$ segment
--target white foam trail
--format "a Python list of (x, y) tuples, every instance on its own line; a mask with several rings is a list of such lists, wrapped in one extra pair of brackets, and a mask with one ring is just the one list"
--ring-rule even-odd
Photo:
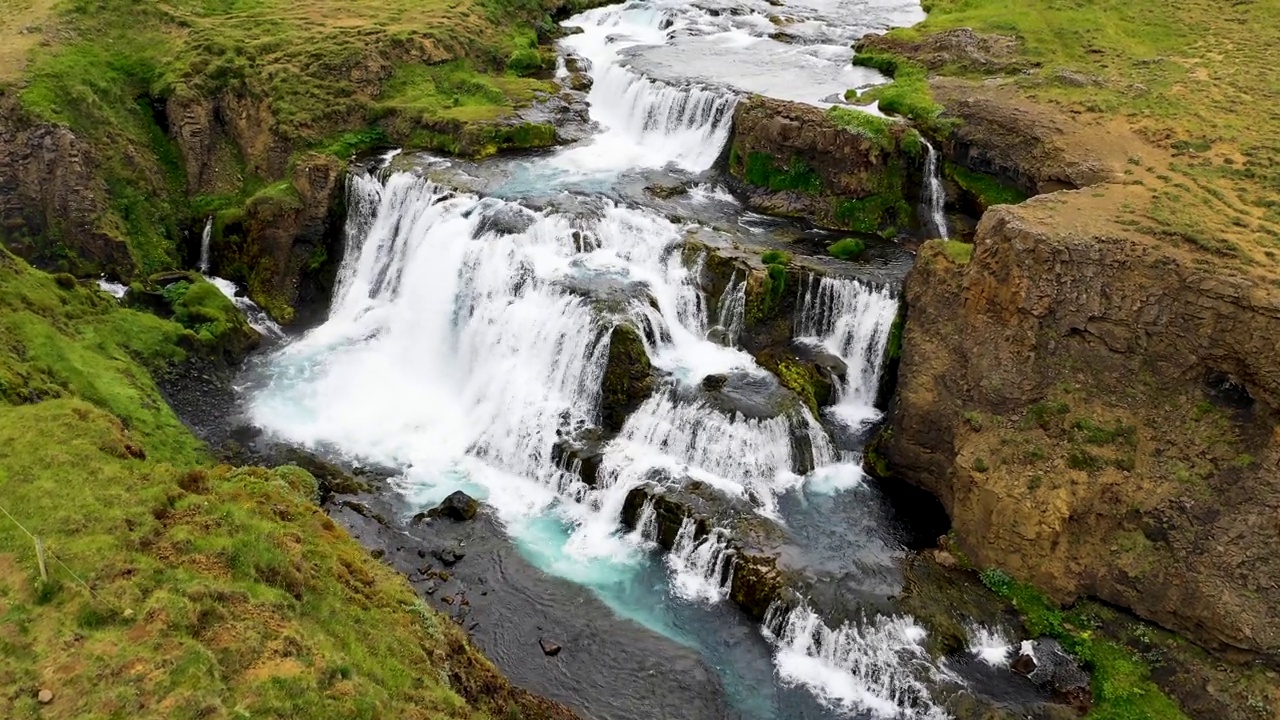
[(922, 203), (924, 212), (931, 226), (928, 230), (933, 231), (933, 237), (944, 239), (948, 238), (948, 229), (945, 211), (946, 194), (941, 178), (938, 155), (935, 148), (925, 139), (926, 159), (923, 181), (923, 192)]
[(886, 288), (873, 286), (852, 278), (827, 277), (815, 278), (811, 276), (801, 298), (801, 310), (797, 319), (796, 334), (798, 339), (816, 344), (841, 358), (847, 366), (846, 380), (837, 389), (838, 395), (834, 413), (844, 423), (855, 428), (879, 418), (880, 414), (874, 407), (888, 341), (898, 308), (898, 299)]
[(203, 228), (198, 265), (199, 272), (203, 275), (208, 275), (210, 266), (210, 249), (213, 225), (213, 218), (211, 215), (207, 220)]
[(216, 287), (243, 313), (249, 325), (263, 335), (272, 338), (283, 338), (285, 334), (284, 330), (263, 310), (255, 303), (241, 292), (240, 288), (233, 282), (222, 278), (205, 275), (205, 279)]
[(968, 628), (970, 639), (968, 647), (970, 653), (976, 658), (993, 667), (1007, 667), (1009, 663), (1009, 658), (1014, 648), (1014, 642), (1007, 637), (1000, 629), (993, 629), (981, 624), (973, 623)]
[(727, 532), (717, 528), (699, 539), (695, 539), (697, 522), (686, 516), (677, 535), (672, 549), (667, 556), (667, 564), (671, 571), (673, 593), (687, 600), (714, 603), (726, 597), (732, 583), (732, 552), (729, 548)]
[(110, 281), (105, 276), (97, 279), (97, 284), (100, 290), (109, 294), (117, 299), (122, 299), (128, 291), (128, 286), (117, 282)]
[(782, 683), (805, 686), (828, 705), (841, 711), (869, 713), (878, 718), (922, 720), (947, 720), (948, 714), (933, 703), (921, 677), (932, 677), (937, 672), (922, 645), (926, 632), (907, 617), (879, 617), (856, 623), (846, 623), (833, 630), (806, 604), (787, 611), (776, 604), (767, 612), (763, 633), (776, 648), (775, 662)]

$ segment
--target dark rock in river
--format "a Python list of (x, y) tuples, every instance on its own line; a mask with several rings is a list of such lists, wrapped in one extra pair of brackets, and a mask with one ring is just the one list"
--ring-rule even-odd
[(443, 517), (462, 522), (468, 521), (474, 518), (479, 509), (479, 503), (473, 498), (461, 491), (455, 491), (448, 496), (435, 508), (428, 512), (429, 517)]
[(1051, 638), (1041, 638), (1024, 644), (1024, 651), (1013, 661), (1011, 668), (1026, 675), (1039, 685), (1052, 691), (1057, 698), (1084, 715), (1092, 706), (1092, 695), (1089, 675), (1075, 658), (1071, 657), (1057, 641)]
[(648, 283), (630, 278), (624, 274), (589, 267), (580, 262), (574, 261), (571, 265), (570, 273), (556, 280), (557, 285), (570, 293), (590, 300), (597, 310), (607, 314), (619, 316), (626, 314), (628, 308), (634, 305), (646, 305), (656, 307), (656, 301)]
[(739, 415), (751, 419), (766, 419), (794, 415), (802, 405), (797, 395), (782, 385), (774, 375), (767, 373), (754, 373), (746, 371), (735, 371), (730, 373), (707, 376), (701, 384), (697, 397), (715, 409), (730, 416)]
[(556, 441), (552, 448), (551, 455), (552, 462), (566, 471), (576, 475), (588, 486), (595, 487), (599, 469), (604, 457), (604, 450), (609, 440), (599, 428), (588, 428), (568, 436), (563, 437)]
[(642, 340), (636, 328), (624, 323), (615, 327), (610, 336), (608, 359), (602, 383), (601, 411), (604, 428), (611, 432), (618, 432), (628, 416), (633, 412), (652, 394), (654, 385), (653, 370)]
[(561, 653), (562, 646), (551, 641), (540, 638), (539, 643), (541, 649), (544, 654), (549, 657), (554, 657)]
[(534, 213), (523, 207), (512, 203), (501, 203), (489, 208), (481, 208), (482, 216), (473, 233), (474, 239), (488, 234), (501, 236), (522, 234), (533, 224), (537, 217)]

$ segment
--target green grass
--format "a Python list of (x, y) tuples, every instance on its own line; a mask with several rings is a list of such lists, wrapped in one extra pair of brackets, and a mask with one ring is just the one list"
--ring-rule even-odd
[[(455, 142), (430, 142), (432, 149), (484, 150), (545, 145), (551, 141), (542, 130), (495, 131), (469, 144), (455, 140), (468, 124), (502, 118), (549, 88), (548, 83), (524, 76), (545, 71), (551, 59), (536, 38), (552, 29), (551, 14), (563, 7), (587, 4), (560, 0), (363, 0), (359, 3), (319, 0), (300, 6), (286, 0), (172, 0), (68, 0), (56, 6), (45, 29), (58, 28), (30, 51), (22, 82), (15, 87), (22, 106), (33, 118), (66, 125), (89, 144), (108, 194), (108, 211), (96, 220), (99, 231), (128, 245), (138, 277), (178, 265), (181, 230), (205, 209), (189, 203), (183, 158), (164, 125), (164, 111), (172, 100), (233, 98), (244, 130), (251, 134), (247, 158), (229, 141), (215, 148), (209, 192), (242, 202), (263, 185), (286, 178), (296, 156), (281, 173), (274, 152), (318, 150), (342, 157), (391, 140), (407, 144), (423, 122)], [(74, 256), (75, 238), (57, 229), (39, 240), (47, 256), (63, 256), (62, 268), (87, 276), (102, 270)]]
[(979, 574), (982, 582), (995, 593), (1010, 602), (1020, 615), (1029, 634), (1033, 637), (1049, 636), (1056, 639), (1092, 672), (1094, 705), (1086, 716), (1087, 720), (1186, 720), (1186, 714), (1151, 681), (1149, 667), (1129, 648), (1103, 636), (1096, 629), (1097, 622), (1088, 606), (1065, 611), (1055, 606), (1032, 586), (1017, 581), (999, 569), (986, 569)]
[(856, 238), (844, 238), (828, 246), (827, 250), (830, 255), (842, 260), (850, 260), (858, 258), (865, 252), (866, 246), (863, 240)]
[(928, 74), (923, 66), (908, 60), (880, 52), (860, 52), (854, 58), (853, 63), (879, 70), (892, 78), (892, 82), (871, 88), (859, 95), (851, 91), (848, 99), (863, 104), (877, 102), (882, 111), (908, 118), (922, 128), (938, 136), (945, 136), (949, 131), (949, 125), (939, 120), (943, 107), (934, 100), (928, 82)]
[(785, 266), (791, 262), (791, 257), (789, 253), (779, 250), (768, 250), (761, 254), (761, 261), (767, 265), (772, 265), (776, 264)]
[(796, 191), (808, 194), (820, 194), (823, 190), (822, 180), (815, 170), (798, 157), (793, 157), (784, 164), (780, 164), (769, 154), (752, 150), (745, 158), (742, 176), (749, 184), (775, 191)]
[(945, 172), (961, 189), (975, 198), (980, 208), (984, 211), (991, 206), (1006, 204), (1019, 204), (1028, 198), (1022, 191), (1002, 182), (995, 177), (987, 174), (973, 171), (948, 161), (945, 165)]
[[(1179, 159), (1173, 166), (1148, 167), (1164, 187), (1148, 179), (1157, 193), (1145, 208), (1142, 232), (1235, 260), (1276, 270), (1280, 260), (1261, 251), (1280, 234), (1280, 217), (1268, 203), (1280, 190), (1280, 125), (1272, 121), (1270, 109), (1280, 105), (1280, 67), (1271, 57), (1280, 40), (1280, 15), (1270, 2), (1219, 3), (1212, 0), (1190, 0), (1172, 5), (1156, 0), (1099, 0), (1087, 3), (1027, 3), (1014, 0), (931, 0), (926, 20), (914, 27), (892, 30), (891, 37), (910, 42), (939, 31), (962, 28), (1014, 37), (1018, 42), (1019, 67), (1028, 69), (1003, 79), (1025, 96), (1072, 113), (1120, 118), (1144, 140)], [(907, 60), (880, 52), (860, 53), (855, 62), (877, 68), (895, 78), (895, 83), (863, 95), (864, 99), (880, 99), (883, 108), (926, 121), (932, 111), (920, 70)], [(936, 69), (936, 73), (985, 80), (986, 71), (958, 63)], [(1086, 84), (1063, 81), (1068, 73), (1087, 78)], [(1139, 157), (1137, 167), (1151, 163)]]
[(944, 255), (953, 263), (960, 266), (966, 266), (971, 261), (973, 253), (973, 244), (964, 242), (949, 240), (929, 241), (932, 242), (937, 242)]
[[(511, 689), (448, 620), (422, 606), (404, 579), (372, 558), (316, 506), (317, 481), (303, 470), (214, 467), (203, 445), (184, 427), (162, 398), (149, 372), (184, 358), (225, 308), (206, 282), (178, 282), (164, 292), (176, 318), (195, 328), (125, 309), (91, 285), (45, 275), (0, 250), (0, 504), (11, 517), (0, 519), (0, 717), (112, 717), (469, 718), (548, 717), (535, 702)], [(40, 579), (32, 540), (17, 523), (41, 537), (49, 555), (49, 582)], [(38, 706), (35, 693), (46, 686), (55, 691), (54, 704)]]

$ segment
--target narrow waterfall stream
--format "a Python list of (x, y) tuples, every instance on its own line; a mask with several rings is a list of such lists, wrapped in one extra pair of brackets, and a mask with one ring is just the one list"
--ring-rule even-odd
[(946, 194), (942, 180), (938, 153), (931, 143), (925, 140), (926, 160), (923, 181), (923, 189), (921, 207), (922, 213), (927, 221), (932, 237), (944, 239), (949, 237), (948, 226), (945, 211)]
[[(711, 232), (715, 222), (746, 238), (768, 238), (708, 172), (724, 147), (738, 93), (757, 90), (815, 104), (877, 76), (849, 65), (849, 42), (864, 32), (919, 20), (919, 5), (906, 2), (743, 2), (727, 8), (655, 0), (589, 10), (565, 22), (583, 31), (562, 41), (563, 50), (589, 62), (591, 117), (600, 127), (592, 138), (541, 157), (493, 161), (466, 171), (493, 178), (483, 196), (413, 168), (446, 166), (435, 159), (399, 158), (393, 168), (353, 174), (347, 182), (345, 252), (327, 321), (272, 353), (249, 384), (248, 411), (253, 423), (282, 440), (398, 470), (394, 488), (421, 509), (462, 488), (490, 506), (521, 553), (543, 571), (587, 587), (617, 614), (697, 652), (722, 680), (730, 702), (725, 718), (943, 718), (922, 682), (944, 674), (923, 652), (923, 631), (908, 617), (868, 606), (863, 618), (829, 624), (808, 605), (772, 611), (763, 625), (751, 625), (724, 600), (736, 563), (723, 529), (699, 537), (688, 519), (665, 557), (655, 551), (655, 509), (647, 503), (631, 533), (620, 524), (628, 492), (655, 479), (704, 485), (793, 530), (814, 568), (838, 569), (852, 597), (886, 598), (897, 592), (901, 556), (883, 504), (863, 481), (859, 451), (879, 413), (875, 406), (883, 360), (899, 304), (895, 287), (905, 260), (851, 267), (847, 276), (817, 275), (796, 289), (796, 342), (838, 358), (844, 369), (834, 404), (816, 416), (806, 405), (776, 403), (787, 391), (739, 345), (746, 307), (744, 278), (735, 275), (716, 298), (703, 289), (704, 259), (686, 251), (689, 232)], [(593, 485), (554, 457), (563, 438), (598, 427), (611, 331), (623, 323), (638, 327), (657, 376), (655, 389), (607, 442)], [(641, 171), (697, 179), (676, 217), (619, 190)], [(722, 377), (762, 409), (722, 408), (700, 389), (708, 376)], [(780, 12), (802, 44), (771, 40)], [(596, 717), (652, 717), (642, 709), (593, 708)]]

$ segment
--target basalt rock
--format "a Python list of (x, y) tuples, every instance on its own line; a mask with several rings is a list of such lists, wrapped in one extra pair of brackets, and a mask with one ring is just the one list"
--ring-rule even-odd
[(925, 35), (918, 40), (906, 40), (874, 33), (863, 36), (854, 46), (857, 53), (886, 53), (909, 58), (930, 70), (961, 67), (973, 72), (995, 74), (1008, 74), (1020, 72), (1032, 66), (1019, 52), (1020, 43), (1017, 37), (994, 34), (979, 34), (968, 28), (958, 28)]
[(460, 522), (465, 522), (473, 519), (479, 510), (479, 503), (473, 498), (461, 491), (455, 491), (445, 498), (439, 505), (428, 512), (429, 517), (441, 517)]
[(623, 323), (614, 328), (609, 337), (608, 358), (602, 382), (601, 414), (604, 428), (610, 432), (618, 432), (629, 415), (633, 412), (652, 394), (654, 387), (653, 369), (642, 340), (636, 329), (629, 324)]
[(935, 493), (949, 512), (960, 548), (980, 567), (998, 566), (1046, 591), (1058, 603), (1094, 596), (1232, 657), (1276, 664), (1280, 655), (1280, 525), (1280, 414), (1280, 290), (1258, 271), (1108, 222), (1104, 210), (1076, 208), (1086, 193), (1061, 193), (988, 211), (978, 228), (971, 262), (959, 266), (933, 242), (924, 247), (906, 285), (907, 312), (898, 395), (878, 449), (894, 474)]
[(585, 485), (596, 487), (599, 469), (604, 457), (604, 453), (608, 440), (604, 432), (597, 428), (589, 428), (560, 438), (553, 445), (551, 453), (551, 461), (569, 473), (576, 474)]
[(729, 144), (728, 169), (735, 189), (753, 209), (774, 215), (806, 218), (823, 227), (893, 236), (912, 224), (914, 214), (905, 198), (918, 196), (914, 172), (907, 169), (917, 165), (918, 150), (923, 147), (914, 131), (903, 124), (876, 118), (866, 120), (881, 125), (876, 133), (866, 133), (840, 125), (825, 111), (809, 105), (754, 96), (736, 105)]
[(34, 122), (19, 108), (14, 96), (0, 97), (0, 240), (14, 253), (44, 270), (69, 272), (79, 276), (107, 275), (123, 278), (133, 278), (137, 271), (125, 241), (111, 228), (115, 214), (108, 206), (109, 195), (94, 147), (63, 126)]

